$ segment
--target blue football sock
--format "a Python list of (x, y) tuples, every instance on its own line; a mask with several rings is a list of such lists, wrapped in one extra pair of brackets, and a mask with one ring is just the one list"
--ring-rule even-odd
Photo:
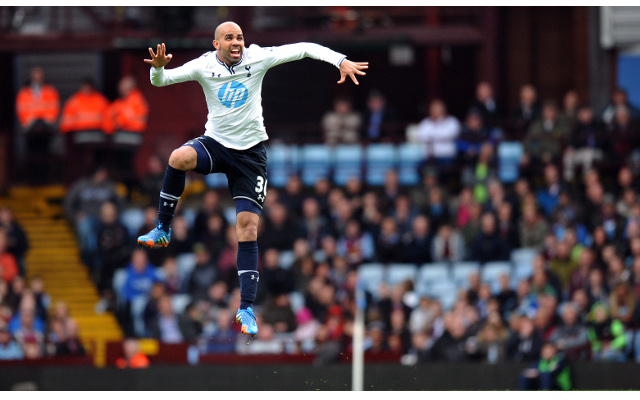
[(158, 213), (158, 220), (162, 225), (163, 231), (168, 232), (176, 207), (185, 187), (186, 171), (182, 171), (169, 166), (167, 166), (164, 177), (162, 190), (160, 193), (160, 197)]
[(259, 274), (257, 270), (258, 262), (258, 250), (257, 241), (238, 242), (237, 264), (241, 295), (241, 300), (240, 309), (246, 309), (252, 306), (256, 296), (259, 278)]

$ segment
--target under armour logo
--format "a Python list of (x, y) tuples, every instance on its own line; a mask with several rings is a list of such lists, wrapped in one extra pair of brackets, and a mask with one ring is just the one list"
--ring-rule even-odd
[(264, 201), (265, 197), (264, 199), (264, 196), (261, 194), (257, 197), (259, 201)]
[[(212, 74), (212, 77), (216, 78), (214, 77), (216, 77), (216, 73), (214, 71)], [(219, 72), (217, 75), (217, 78), (220, 78), (221, 76), (221, 75)]]
[(164, 202), (163, 205), (165, 206), (169, 205), (169, 207), (173, 208), (175, 203), (170, 203)]
[(255, 275), (252, 275), (251, 278), (251, 280), (256, 280), (256, 282), (259, 282), (259, 277)]
[(250, 77), (251, 75), (251, 71), (250, 73), (251, 66), (245, 66), (245, 68), (248, 72), (247, 77)]

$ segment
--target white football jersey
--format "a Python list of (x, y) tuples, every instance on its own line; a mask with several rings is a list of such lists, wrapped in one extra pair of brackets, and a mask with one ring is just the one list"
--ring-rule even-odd
[(247, 149), (268, 138), (263, 121), (261, 99), (262, 81), (268, 69), (276, 65), (309, 57), (330, 63), (338, 68), (345, 56), (330, 49), (314, 43), (298, 43), (280, 46), (262, 48), (255, 44), (245, 48), (240, 62), (230, 67), (218, 59), (215, 51), (207, 52), (200, 57), (174, 69), (155, 68), (151, 67), (150, 75), (151, 83), (155, 86), (164, 86), (187, 81), (198, 81), (203, 88), (208, 108), (208, 115), (204, 134), (211, 137), (227, 148), (242, 150)]

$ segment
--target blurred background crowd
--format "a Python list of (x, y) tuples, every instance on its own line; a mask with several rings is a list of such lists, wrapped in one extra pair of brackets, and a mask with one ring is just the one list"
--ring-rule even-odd
[[(78, 81), (79, 91), (62, 101), (55, 87), (46, 83), (47, 65), (32, 67), (29, 81), (17, 94), (14, 109), (19, 122), (18, 159), (23, 163), (26, 182), (48, 183), (46, 156), (55, 152), (55, 142), (62, 140), (72, 157), (65, 164), (64, 216), (76, 233), (79, 254), (102, 298), (94, 307), (97, 314), (113, 312), (126, 338), (153, 338), (163, 343), (190, 343), (202, 354), (315, 354), (317, 364), (333, 362), (351, 350), (357, 285), (361, 282), (366, 292), (366, 353), (398, 355), (405, 365), (432, 361), (533, 362), (539, 359), (544, 345), (551, 343), (567, 361), (640, 362), (640, 149), (640, 110), (622, 87), (602, 94), (598, 107), (573, 88), (556, 97), (542, 97), (531, 83), (502, 89), (516, 100), (510, 108), (489, 81), (473, 82), (473, 95), (457, 101), (454, 113), (444, 97), (431, 95), (420, 118), (406, 121), (396, 94), (372, 86), (360, 103), (341, 93), (313, 124), (320, 134), (291, 142), (285, 132), (269, 131), (269, 189), (259, 227), (260, 281), (256, 303), (259, 333), (249, 346), (233, 320), (239, 301), (236, 265), (235, 213), (224, 178), (191, 174), (173, 223), (171, 242), (167, 248), (146, 250), (135, 247), (135, 237), (152, 229), (167, 159), (165, 153), (139, 154), (150, 111), (149, 100), (136, 87), (146, 85), (127, 73), (109, 91), (119, 93), (110, 102), (90, 78)], [(53, 304), (40, 277), (26, 279), (28, 239), (9, 207), (0, 209), (0, 360), (84, 354), (76, 323), (63, 301)], [(135, 173), (135, 156), (144, 165), (143, 173)], [(179, 112), (165, 118), (182, 118)]]

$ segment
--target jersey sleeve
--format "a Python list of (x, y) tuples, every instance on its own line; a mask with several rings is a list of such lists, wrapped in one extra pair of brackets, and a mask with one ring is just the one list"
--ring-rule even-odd
[(155, 86), (165, 86), (188, 81), (197, 81), (202, 67), (201, 57), (190, 61), (179, 67), (171, 69), (166, 69), (163, 67), (158, 68), (150, 67), (150, 77), (151, 83)]
[(266, 52), (265, 57), (265, 61), (271, 67), (287, 62), (299, 60), (303, 58), (308, 57), (327, 62), (338, 68), (346, 56), (340, 53), (334, 51), (326, 47), (313, 43), (302, 42), (280, 46), (264, 48), (262, 50)]

